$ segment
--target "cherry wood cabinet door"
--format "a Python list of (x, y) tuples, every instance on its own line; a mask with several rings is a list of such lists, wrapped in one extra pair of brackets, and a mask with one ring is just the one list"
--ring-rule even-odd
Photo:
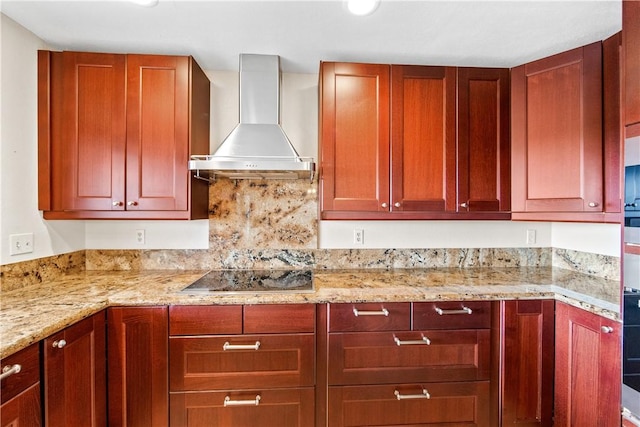
[(603, 153), (602, 130), (602, 46), (600, 41), (592, 44), (529, 63), (512, 69), (511, 79), (512, 109), (512, 212), (582, 212), (601, 213), (603, 209)]
[(127, 426), (146, 427), (163, 427), (168, 425), (168, 307), (113, 307), (108, 309), (108, 335), (109, 341), (108, 354), (109, 370), (108, 379), (109, 403), (108, 426), (113, 427)]
[(498, 211), (511, 211), (510, 162), (510, 69), (486, 68), (458, 68), (457, 80), (458, 96), (458, 106), (457, 139), (458, 143), (457, 164), (458, 169), (457, 184), (457, 211), (466, 212)]
[(633, 0), (623, 0), (622, 5), (622, 16), (623, 20), (622, 29), (624, 52), (624, 111), (625, 117), (624, 122), (627, 127), (627, 137), (640, 135), (640, 2)]
[(391, 171), (392, 187), (389, 211), (455, 211), (456, 151), (455, 131), (456, 127), (456, 68), (450, 67), (406, 66), (395, 65), (391, 67)]
[(321, 211), (356, 211), (389, 212), (389, 121), (390, 69), (389, 65), (322, 62), (320, 73), (320, 96), (321, 192)]
[(105, 426), (107, 409), (106, 392), (106, 346), (105, 313), (100, 312), (53, 335), (43, 341), (44, 362), (44, 405), (45, 425), (50, 427), (85, 426)]
[(19, 427), (23, 426), (34, 427), (38, 427), (42, 425), (40, 389), (40, 383), (38, 382), (0, 406), (0, 427)]
[(554, 319), (555, 303), (551, 300), (505, 301), (503, 311), (503, 355), (502, 402), (501, 406), (503, 427), (515, 425), (526, 427), (551, 427), (553, 422), (554, 340)]
[(563, 303), (556, 303), (555, 397), (555, 425), (582, 427), (611, 427), (620, 425), (621, 415), (621, 324)]
[(20, 365), (20, 370), (3, 379), (0, 386), (0, 427), (7, 427), (31, 426), (36, 427), (42, 426), (42, 414), (40, 384), (40, 358), (39, 343), (36, 343), (2, 360), (1, 371), (8, 370), (13, 372), (17, 369), (16, 365)]

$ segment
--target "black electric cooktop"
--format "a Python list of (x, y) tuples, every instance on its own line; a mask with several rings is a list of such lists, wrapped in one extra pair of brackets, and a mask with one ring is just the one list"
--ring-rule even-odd
[(274, 293), (287, 292), (314, 292), (312, 270), (213, 270), (182, 290), (182, 293), (200, 294), (207, 293), (257, 293), (270, 292)]

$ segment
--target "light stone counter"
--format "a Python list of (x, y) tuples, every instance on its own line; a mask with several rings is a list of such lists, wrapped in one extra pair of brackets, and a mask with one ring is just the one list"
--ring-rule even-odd
[(203, 275), (205, 271), (152, 271), (130, 272), (93, 271), (70, 275), (42, 284), (29, 286), (2, 294), (0, 302), (0, 357), (5, 357), (72, 324), (109, 306), (236, 304), (370, 302), (384, 301), (393, 302), (462, 300), (495, 300), (552, 298), (619, 321), (620, 285), (618, 281), (607, 280), (558, 268), (532, 267), (508, 268), (450, 268), (382, 270), (372, 269), (343, 271), (337, 270), (318, 270), (314, 272), (315, 291), (303, 293), (185, 294), (179, 291)]

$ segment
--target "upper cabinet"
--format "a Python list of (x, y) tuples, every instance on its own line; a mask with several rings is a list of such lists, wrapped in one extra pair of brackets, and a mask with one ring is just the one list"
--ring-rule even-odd
[(508, 69), (458, 69), (450, 67), (411, 66), (323, 62), (320, 71), (320, 198), (322, 219), (434, 219), (459, 218), (508, 219), (510, 206), (509, 195), (509, 90)]
[[(514, 219), (553, 220), (618, 221), (620, 215), (606, 216), (605, 211), (620, 213), (619, 180), (620, 173), (619, 140), (610, 139), (617, 151), (603, 142), (608, 131), (619, 132), (619, 120), (614, 118), (603, 122), (603, 44), (599, 42), (529, 63), (512, 69), (511, 79), (512, 125), (512, 215)], [(619, 73), (607, 78), (614, 95), (619, 92)], [(615, 69), (619, 66), (619, 47), (606, 58)], [(607, 106), (619, 111), (619, 100), (614, 97)], [(614, 178), (616, 185), (605, 188)]]
[(194, 60), (190, 57), (39, 51), (39, 207), (47, 219), (186, 219), (206, 218), (208, 201), (207, 184), (191, 178), (186, 163), (193, 152), (207, 152), (209, 148), (209, 80)]
[(624, 102), (626, 133), (626, 137), (636, 136), (640, 136), (640, 1), (624, 0), (622, 4), (623, 29), (622, 33), (624, 49)]

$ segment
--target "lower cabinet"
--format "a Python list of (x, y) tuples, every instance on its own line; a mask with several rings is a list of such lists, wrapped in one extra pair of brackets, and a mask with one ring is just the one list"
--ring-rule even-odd
[(227, 306), (171, 306), (169, 312), (170, 346), (170, 426), (175, 427), (225, 426), (244, 427), (306, 427), (314, 425), (315, 409), (315, 304), (290, 305)]
[(36, 427), (43, 425), (42, 420), (40, 377), (40, 357), (39, 344), (36, 343), (1, 361), (2, 378), (0, 388), (0, 397), (1, 401), (0, 412), (0, 427), (17, 427), (21, 426)]
[(46, 427), (91, 426), (106, 426), (106, 366), (105, 313), (103, 311), (66, 328), (43, 340), (43, 385), (45, 423)]
[(621, 420), (621, 324), (581, 309), (562, 303), (556, 303), (555, 381), (555, 426), (596, 427), (619, 427)]
[(109, 404), (108, 427), (128, 426), (133, 427), (168, 427), (168, 323), (168, 310), (166, 306), (159, 307), (113, 307), (108, 309), (108, 336), (109, 342), (108, 351), (109, 369), (108, 382)]

